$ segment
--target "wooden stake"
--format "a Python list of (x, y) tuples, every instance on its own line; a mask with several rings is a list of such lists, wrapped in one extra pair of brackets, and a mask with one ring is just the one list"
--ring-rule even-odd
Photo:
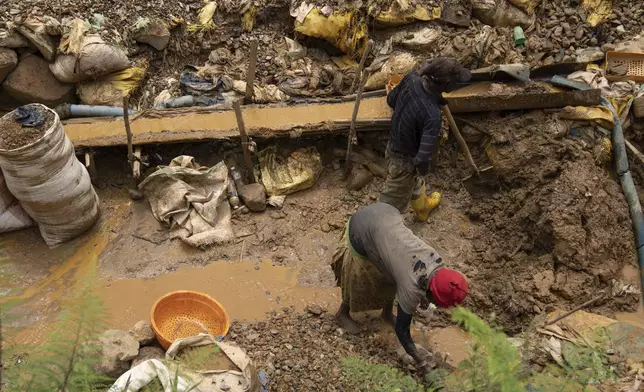
[(459, 144), (462, 151), (466, 157), (467, 161), (474, 171), (477, 177), (480, 173), (480, 172), (471, 155), (470, 151), (459, 130), (448, 106), (444, 105), (442, 108), (443, 112), (447, 118), (450, 127)]
[(366, 47), (360, 62), (359, 65), (358, 69), (351, 86), (350, 90), (350, 94), (354, 93), (357, 86), (359, 80), (361, 79), (363, 70), (365, 66), (366, 60), (371, 49), (373, 43), (369, 40)]
[(234, 112), (236, 116), (238, 127), (241, 139), (243, 152), (244, 156), (244, 162), (248, 173), (248, 177), (249, 183), (256, 183), (253, 170), (253, 165), (250, 152), (248, 147), (249, 143), (245, 128), (244, 122), (242, 114), (241, 107), (239, 100), (238, 100), (233, 103)]
[(244, 100), (245, 104), (250, 104), (253, 102), (254, 90), (254, 83), (256, 71), (257, 56), (258, 48), (258, 43), (256, 40), (252, 40), (250, 46), (250, 53), (249, 64), (246, 77), (246, 92)]
[(544, 325), (547, 326), (553, 324), (563, 319), (584, 308), (588, 306), (605, 297), (606, 295), (607, 294), (603, 293), (602, 294), (586, 302), (567, 312), (551, 321), (548, 322)]
[[(367, 79), (366, 73), (360, 76), (361, 78), (354, 105), (348, 138), (348, 143), (343, 176), (343, 180), (347, 178), (352, 168), (351, 154), (354, 144), (357, 144), (356, 129), (356, 121), (363, 92)], [(368, 56), (372, 46), (372, 42), (369, 40), (361, 61), (362, 67)], [(358, 75), (363, 73), (360, 70)]]
[(129, 106), (128, 97), (124, 95), (123, 100), (123, 111), (124, 121), (127, 138), (128, 158), (128, 162), (131, 168), (133, 168), (134, 157), (133, 146), (133, 133), (132, 135), (129, 119)]

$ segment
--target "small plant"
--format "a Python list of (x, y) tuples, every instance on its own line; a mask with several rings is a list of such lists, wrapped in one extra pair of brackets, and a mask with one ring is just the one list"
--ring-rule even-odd
[(427, 392), (424, 386), (420, 384), (410, 376), (390, 366), (382, 364), (373, 364), (359, 357), (347, 357), (342, 359), (341, 364), (341, 369), (345, 378), (345, 387), (349, 390), (359, 392), (389, 392), (393, 391), (406, 392)]
[(472, 340), (472, 353), (470, 357), (462, 362), (453, 374), (446, 378), (446, 389), (450, 391), (513, 392), (524, 391), (523, 386), (519, 379), (519, 375), (521, 363), (519, 353), (502, 331), (491, 327), (484, 321), (470, 311), (459, 307), (452, 313), (452, 319), (463, 326), (465, 330), (471, 334)]

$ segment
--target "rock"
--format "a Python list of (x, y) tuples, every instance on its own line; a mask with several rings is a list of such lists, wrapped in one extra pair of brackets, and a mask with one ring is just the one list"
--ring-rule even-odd
[(315, 304), (307, 306), (306, 310), (311, 314), (315, 315), (316, 316), (320, 316), (324, 311), (321, 306), (317, 305), (318, 304)]
[(133, 368), (142, 362), (152, 359), (157, 359), (161, 360), (165, 358), (165, 352), (161, 348), (154, 346), (149, 346), (145, 347), (140, 347), (139, 353), (137, 357), (133, 359), (132, 363), (130, 368)]
[(347, 180), (347, 189), (352, 190), (358, 190), (362, 188), (368, 184), (373, 180), (373, 175), (364, 165), (360, 164), (355, 164), (351, 171)]
[(260, 212), (266, 210), (266, 193), (265, 189), (263, 185), (258, 183), (252, 184), (246, 184), (241, 187), (238, 191), (240, 197), (244, 203), (251, 211), (256, 212)]
[(605, 55), (601, 49), (597, 47), (591, 47), (584, 49), (577, 49), (576, 53), (577, 61), (581, 63), (589, 62), (593, 62), (604, 59)]
[(607, 44), (603, 44), (601, 47), (602, 52), (607, 53), (605, 52), (613, 51), (616, 49), (616, 45), (612, 44), (605, 43)]
[(615, 28), (615, 32), (619, 34), (625, 34), (626, 32), (626, 30), (624, 26), (622, 25), (620, 25)]
[(246, 336), (246, 339), (250, 342), (257, 340), (260, 336), (259, 334), (255, 333), (254, 333)]
[(321, 230), (326, 233), (329, 233), (327, 232), (331, 231), (331, 229), (330, 225), (327, 223), (323, 223), (321, 227)]
[(576, 40), (580, 40), (583, 38), (584, 32), (583, 26), (579, 25), (575, 34), (575, 38)]
[(164, 22), (158, 19), (153, 19), (151, 20), (147, 20), (147, 23), (142, 23), (133, 36), (136, 41), (140, 43), (148, 44), (158, 50), (162, 50), (165, 49), (169, 42), (170, 38), (170, 32)]
[(6, 48), (0, 48), (0, 82), (6, 78), (9, 73), (14, 70), (18, 62), (18, 58), (16, 53), (14, 50)]
[(96, 370), (111, 377), (117, 378), (130, 368), (130, 363), (139, 353), (139, 344), (133, 336), (125, 331), (117, 330), (107, 330), (98, 339), (98, 345), (100, 352), (100, 361), (96, 366)]
[(553, 56), (550, 56), (545, 59), (544, 58), (543, 64), (545, 65), (549, 65), (554, 64), (554, 60), (555, 61)]
[(135, 324), (129, 332), (131, 333), (141, 346), (149, 345), (156, 340), (156, 336), (151, 326), (147, 321), (141, 320)]
[(22, 103), (41, 103), (50, 107), (54, 107), (62, 103), (71, 102), (75, 101), (74, 85), (59, 82), (50, 71), (47, 61), (35, 55), (29, 55), (21, 59), (13, 72), (10, 73), (2, 85), (5, 91), (11, 96)]

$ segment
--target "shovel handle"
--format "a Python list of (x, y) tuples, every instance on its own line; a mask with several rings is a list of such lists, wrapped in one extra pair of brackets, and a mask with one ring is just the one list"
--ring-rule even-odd
[(447, 118), (450, 128), (457, 140), (461, 149), (467, 160), (469, 165), (471, 166), (475, 173), (479, 178), (480, 172), (471, 155), (470, 151), (459, 130), (448, 106), (444, 105), (442, 108), (444, 114)]

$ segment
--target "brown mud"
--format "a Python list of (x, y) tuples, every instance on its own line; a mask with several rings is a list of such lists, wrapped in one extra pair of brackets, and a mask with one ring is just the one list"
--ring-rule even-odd
[[(51, 126), (54, 120), (54, 116), (50, 112), (46, 111), (44, 113), (45, 118), (41, 124), (33, 127), (22, 126), (12, 115), (3, 116), (0, 120), (0, 149), (5, 150), (13, 150), (29, 144), (41, 138), (44, 134)], [(25, 109), (30, 107), (33, 105), (25, 105)]]

